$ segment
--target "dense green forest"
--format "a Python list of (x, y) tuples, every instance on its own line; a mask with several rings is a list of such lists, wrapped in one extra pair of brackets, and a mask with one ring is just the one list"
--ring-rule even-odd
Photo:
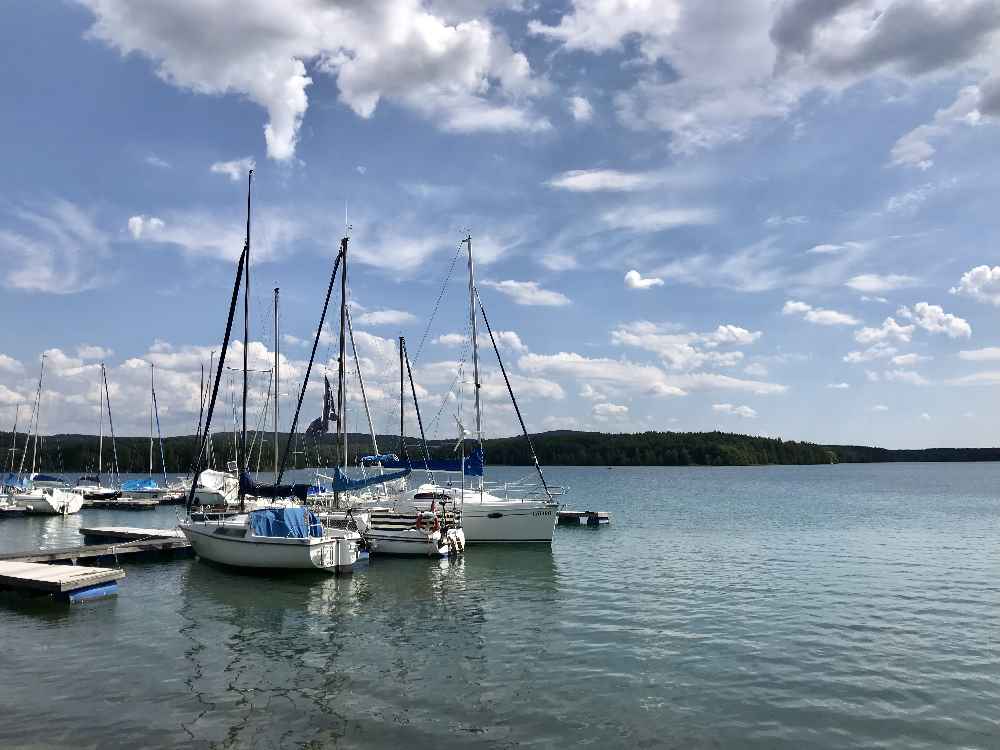
[[(531, 436), (542, 465), (665, 466), (749, 466), (757, 465), (916, 461), (1000, 461), (1000, 448), (900, 450), (861, 446), (831, 446), (720, 432), (689, 433), (679, 432), (653, 432), (618, 434), (556, 430)], [(97, 469), (99, 441), (95, 435), (53, 435), (39, 438), (37, 465), (39, 471), (76, 473), (91, 472)], [(116, 452), (121, 473), (143, 473), (149, 471), (150, 445), (149, 437), (129, 437), (104, 440), (102, 463), (105, 474), (111, 470)], [(327, 466), (335, 463), (336, 447), (334, 436), (307, 437), (300, 435), (293, 442), (288, 461), (288, 467)], [(530, 465), (530, 451), (522, 436), (485, 440), (486, 463), (496, 465)], [(194, 435), (163, 439), (163, 453), (168, 473), (186, 472), (191, 466), (196, 447)], [(274, 463), (273, 435), (266, 435), (253, 448), (251, 464), (265, 471)], [(215, 466), (222, 467), (233, 458), (233, 433), (216, 433), (213, 440)], [(372, 452), (368, 435), (352, 434), (348, 436), (349, 464), (355, 465), (359, 456)], [(23, 464), (28, 471), (32, 462), (33, 446), (25, 434), (19, 434), (12, 467), (19, 468), (26, 443), (29, 447)], [(453, 457), (454, 442), (439, 441), (428, 444), (431, 456)], [(378, 437), (381, 450), (400, 453), (399, 436), (383, 435)], [(406, 451), (412, 458), (423, 456), (418, 438), (406, 437)], [(8, 432), (0, 437), (5, 441), (3, 469), (11, 468), (11, 436)], [(159, 445), (153, 443), (153, 473), (162, 472)], [(279, 449), (283, 453), (289, 436), (280, 434)]]

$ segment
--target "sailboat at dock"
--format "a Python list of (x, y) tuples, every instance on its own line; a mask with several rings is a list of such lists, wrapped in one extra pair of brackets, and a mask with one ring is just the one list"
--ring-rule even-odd
[[(239, 513), (233, 516), (204, 514), (203, 520), (185, 519), (179, 526), (199, 557), (212, 562), (243, 568), (274, 570), (304, 569), (351, 574), (357, 565), (367, 563), (367, 551), (362, 549), (363, 539), (357, 530), (325, 525), (305, 504), (307, 485), (282, 485), (281, 481), (291, 445), (291, 439), (287, 442), (281, 463), (276, 465), (274, 485), (258, 485), (250, 479), (247, 445), (247, 378), (248, 366), (250, 278), (250, 206), (253, 169), (249, 171), (248, 179), (246, 240), (239, 261), (228, 314), (228, 319), (187, 502), (190, 514), (198, 486), (227, 353), (242, 281), (244, 306), (242, 425), (237, 469), (239, 473)], [(342, 263), (346, 265), (346, 236), (336, 258), (290, 434), (294, 433), (336, 277)], [(248, 501), (257, 501), (255, 510), (248, 507)], [(342, 315), (347, 300), (341, 299)], [(262, 500), (270, 503), (265, 507), (259, 507)]]

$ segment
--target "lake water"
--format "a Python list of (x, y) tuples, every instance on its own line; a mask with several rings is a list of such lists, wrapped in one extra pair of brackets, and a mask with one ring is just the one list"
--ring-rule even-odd
[[(118, 597), (71, 607), (6, 595), (0, 601), (0, 748), (213, 747), (416, 747), (937, 748), (1000, 746), (1000, 464), (893, 464), (757, 468), (552, 468), (547, 476), (570, 487), (569, 506), (611, 511), (610, 528), (557, 528), (552, 548), (472, 548), (460, 561), (381, 559), (355, 577), (263, 577), (237, 574), (193, 560), (127, 565)], [(78, 525), (173, 526), (177, 511), (166, 507), (151, 513), (84, 511), (78, 517), (0, 521), (0, 550), (78, 543)], [(521, 476), (525, 470), (498, 467), (492, 478)]]

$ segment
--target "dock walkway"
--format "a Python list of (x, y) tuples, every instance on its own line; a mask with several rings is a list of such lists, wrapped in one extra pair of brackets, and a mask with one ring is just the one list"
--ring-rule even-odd
[(125, 572), (119, 569), (88, 567), (73, 565), (56, 565), (16, 561), (0, 561), (0, 588), (52, 594), (72, 602), (109, 595), (115, 593), (118, 581), (125, 576)]

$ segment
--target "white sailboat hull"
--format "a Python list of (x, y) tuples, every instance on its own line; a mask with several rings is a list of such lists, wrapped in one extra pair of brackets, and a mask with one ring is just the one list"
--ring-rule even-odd
[(68, 491), (55, 488), (47, 488), (26, 493), (15, 495), (17, 504), (24, 507), (30, 513), (53, 515), (65, 515), (79, 513), (83, 504), (83, 496)]
[(218, 529), (229, 529), (246, 528), (224, 522), (184, 522), (179, 526), (199, 557), (217, 563), (235, 567), (279, 570), (310, 569), (341, 573), (353, 572), (355, 565), (365, 559), (365, 554), (360, 551), (360, 534), (347, 532), (340, 536), (296, 538), (256, 537), (248, 535), (243, 538), (221, 535)]
[(554, 528), (557, 518), (557, 505), (545, 503), (527, 502), (508, 502), (501, 501), (494, 503), (466, 502), (462, 510), (462, 523), (467, 543), (551, 543)]
[(438, 531), (432, 532), (413, 528), (407, 529), (382, 529), (369, 527), (366, 534), (376, 555), (444, 557), (460, 554), (464, 549), (465, 539), (463, 529), (451, 529), (444, 532)]

